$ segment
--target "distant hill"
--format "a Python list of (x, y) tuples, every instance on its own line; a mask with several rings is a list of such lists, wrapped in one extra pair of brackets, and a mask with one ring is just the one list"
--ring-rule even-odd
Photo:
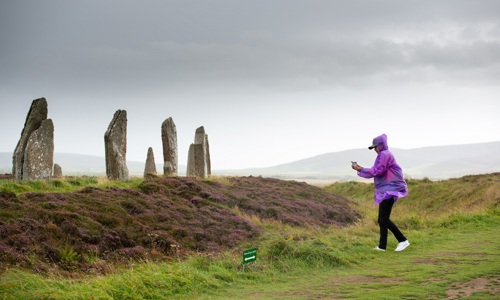
[[(492, 142), (488, 143), (429, 147), (405, 150), (404, 149), (390, 148), (397, 160), (404, 170), (406, 177), (420, 178), (427, 177), (433, 179), (442, 179), (459, 177), (465, 175), (482, 174), (500, 171), (500, 142)], [(266, 168), (235, 170), (226, 170), (221, 172), (228, 175), (259, 175), (271, 177), (297, 179), (326, 179), (347, 180), (357, 178), (356, 174), (351, 168), (351, 161), (357, 161), (361, 166), (369, 167), (373, 165), (376, 155), (374, 151), (363, 148), (323, 154), (313, 157), (289, 163)]]
[[(442, 179), (459, 177), (467, 175), (491, 173), (500, 171), (500, 141), (498, 142), (429, 147), (404, 150), (404, 149), (391, 148), (398, 162), (403, 167), (406, 177), (420, 178), (427, 177), (431, 179)], [(363, 148), (323, 154), (297, 161), (265, 168), (229, 170), (221, 170), (214, 167), (212, 171), (213, 175), (249, 175), (291, 179), (311, 179), (348, 180), (358, 178), (350, 166), (350, 161), (357, 161), (360, 165), (368, 167), (372, 166), (376, 156), (375, 152)], [(64, 175), (86, 175), (101, 176), (105, 175), (105, 161), (104, 157), (63, 153), (55, 153), (54, 162), (61, 165)], [(0, 173), (11, 173), (12, 167), (12, 153), (0, 153)], [(142, 176), (146, 162), (127, 161), (127, 165), (131, 176)], [(185, 175), (186, 166), (179, 166), (179, 175)], [(162, 174), (162, 164), (157, 164), (157, 173)]]

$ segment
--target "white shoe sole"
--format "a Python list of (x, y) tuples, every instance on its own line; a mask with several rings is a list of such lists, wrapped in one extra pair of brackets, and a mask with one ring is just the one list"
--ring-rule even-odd
[(400, 252), (407, 248), (410, 244), (409, 241), (408, 243), (401, 247), (398, 246), (395, 251), (398, 252)]

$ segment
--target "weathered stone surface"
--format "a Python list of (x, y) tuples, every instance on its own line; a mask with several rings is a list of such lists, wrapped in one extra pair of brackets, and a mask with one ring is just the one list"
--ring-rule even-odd
[(154, 155), (152, 147), (149, 147), (148, 150), (145, 168), (144, 173), (144, 177), (147, 177), (151, 175), (157, 175), (156, 167), (155, 162)]
[(202, 144), (191, 144), (189, 150), (188, 155), (188, 159), (187, 176), (192, 177), (207, 178), (207, 170), (206, 165), (204, 160), (205, 154), (204, 148)]
[(195, 177), (195, 167), (194, 148), (195, 144), (191, 144), (188, 151), (188, 159), (187, 163), (186, 176), (189, 177)]
[(52, 174), (54, 147), (54, 127), (51, 119), (42, 120), (40, 127), (31, 134), (27, 143), (24, 155), (23, 172), (23, 179), (29, 179), (33, 180), (42, 179), (50, 179)]
[(195, 135), (195, 143), (191, 145), (189, 151), (188, 156), (187, 177), (196, 177), (205, 178), (211, 175), (211, 165), (210, 158), (208, 141), (208, 137), (203, 126), (197, 128)]
[(207, 167), (207, 175), (210, 176), (211, 176), (211, 163), (210, 154), (209, 145), (208, 134), (206, 134), (205, 137), (205, 142), (206, 150), (205, 155)]
[(169, 176), (178, 176), (178, 157), (177, 134), (176, 127), (171, 116), (162, 123), (162, 133), (163, 155), (164, 165), (163, 169), (163, 174)]
[(15, 149), (13, 156), (13, 168), (12, 172), (14, 180), (19, 180), (23, 179), (23, 169), (26, 145), (27, 145), (29, 139), (33, 132), (39, 128), (43, 120), (46, 120), (48, 115), (48, 106), (47, 102), (45, 98), (40, 98), (33, 101), (29, 111), (27, 115), (23, 130), (22, 131), (20, 139)]
[(126, 162), (127, 140), (127, 114), (125, 110), (116, 111), (112, 120), (109, 125), (107, 130), (104, 136), (105, 146), (106, 171), (107, 177), (111, 180), (116, 180), (125, 181), (129, 180), (129, 174)]
[(60, 165), (58, 164), (54, 164), (53, 171), (53, 178), (61, 178), (63, 177), (62, 173), (62, 169)]
[(206, 134), (205, 130), (203, 126), (197, 128), (195, 132), (195, 139), (194, 144), (205, 144), (205, 140)]

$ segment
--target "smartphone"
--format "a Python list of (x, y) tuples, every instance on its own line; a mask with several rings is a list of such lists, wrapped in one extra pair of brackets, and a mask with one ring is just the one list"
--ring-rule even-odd
[(352, 165), (357, 165), (357, 162), (353, 161), (351, 161)]

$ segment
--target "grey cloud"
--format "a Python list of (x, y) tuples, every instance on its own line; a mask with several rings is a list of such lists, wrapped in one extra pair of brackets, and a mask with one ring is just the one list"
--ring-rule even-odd
[(432, 66), (437, 68), (457, 70), (475, 69), (479, 69), (492, 66), (500, 67), (500, 42), (478, 42), (470, 44), (450, 45), (442, 46), (428, 43), (417, 46), (414, 50), (414, 58), (415, 64), (420, 64), (426, 66)]
[[(62, 86), (71, 85), (105, 88), (129, 87), (134, 84), (142, 88), (152, 88), (156, 85), (175, 86), (212, 84), (216, 82), (239, 83), (249, 82), (259, 85), (272, 85), (273, 81), (294, 81), (298, 78), (312, 78), (326, 84), (342, 85), (354, 80), (359, 84), (370, 80), (375, 76), (400, 72), (407, 72), (413, 69), (433, 67), (437, 72), (476, 70), (486, 68), (500, 68), (500, 43), (480, 41), (469, 44), (461, 42), (440, 45), (432, 42), (408, 43), (399, 43), (378, 39), (367, 41), (348, 40), (327, 42), (319, 41), (304, 43), (299, 40), (281, 40), (273, 39), (256, 45), (251, 43), (227, 44), (184, 44), (168, 42), (140, 49), (102, 48), (77, 49), (64, 53), (53, 53), (41, 59), (33, 56), (33, 61), (26, 57), (19, 61), (12, 61), (11, 69), (17, 71), (19, 77), (45, 83), (47, 79), (60, 82)], [(449, 79), (453, 80), (453, 73), (449, 73)]]
[[(96, 0), (76, 1), (54, 0), (0, 1), (0, 102), (10, 110), (4, 110), (3, 129), (16, 123), (20, 130), (30, 100), (43, 96), (50, 100), (50, 114), (58, 125), (58, 139), (69, 141), (75, 134), (66, 123), (76, 122), (84, 130), (74, 151), (93, 153), (101, 150), (103, 133), (116, 109), (130, 110), (130, 147), (143, 159), (159, 125), (155, 123), (171, 115), (185, 135), (187, 148), (192, 141), (192, 129), (205, 124), (216, 144), (218, 134), (220, 143), (246, 136), (241, 130), (252, 132), (252, 138), (263, 138), (261, 151), (268, 155), (278, 146), (275, 157), (283, 160), (282, 144), (274, 142), (276, 137), (271, 128), (296, 151), (307, 143), (307, 155), (340, 147), (357, 147), (360, 138), (368, 132), (381, 130), (385, 123), (372, 126), (353, 121), (352, 111), (363, 115), (385, 113), (380, 107), (389, 107), (402, 125), (400, 139), (408, 138), (411, 144), (461, 142), (465, 131), (478, 142), (481, 138), (473, 131), (481, 131), (484, 139), (497, 139), (496, 133), (485, 133), (477, 128), (498, 128), (494, 98), (498, 95), (500, 26), (500, 0), (408, 0), (314, 0), (259, 0), (167, 1)], [(459, 110), (449, 109), (451, 104), (461, 103), (463, 112), (473, 109), (488, 114), (462, 128), (456, 116)], [(435, 122), (424, 123), (415, 111), (437, 103)], [(439, 134), (432, 143), (426, 133), (419, 142), (419, 132), (445, 128), (456, 131), (457, 140), (450, 138), (453, 134)], [(311, 138), (305, 142), (292, 127), (303, 121), (301, 136)], [(224, 145), (219, 148), (219, 155), (230, 158), (233, 154)], [(8, 145), (8, 152), (16, 146), (17, 136), (0, 146)], [(20, 104), (25, 105), (14, 113), (10, 108)], [(248, 147), (250, 159), (259, 156)], [(66, 149), (70, 148), (77, 143), (66, 142)], [(483, 104), (470, 103), (480, 98)]]
[[(2, 44), (0, 80), (12, 86), (19, 84), (20, 77), (23, 84), (67, 87), (76, 86), (82, 89), (114, 89), (133, 86), (150, 89), (160, 85), (174, 87), (210, 84), (218, 82), (272, 86), (274, 82), (281, 84), (288, 81), (293, 85), (303, 79), (329, 85), (359, 84), (376, 78), (387, 77), (389, 81), (406, 78), (391, 75), (429, 68), (439, 73), (451, 70), (474, 71), (480, 68), (497, 71), (499, 40), (498, 35), (500, 3), (496, 1), (453, 1), (404, 1), (231, 1), (146, 1), (96, 1), (74, 2), (61, 1), (2, 3), (0, 38), (9, 42)], [(454, 73), (441, 77), (452, 81)], [(23, 14), (23, 19), (16, 19), (16, 14)]]

